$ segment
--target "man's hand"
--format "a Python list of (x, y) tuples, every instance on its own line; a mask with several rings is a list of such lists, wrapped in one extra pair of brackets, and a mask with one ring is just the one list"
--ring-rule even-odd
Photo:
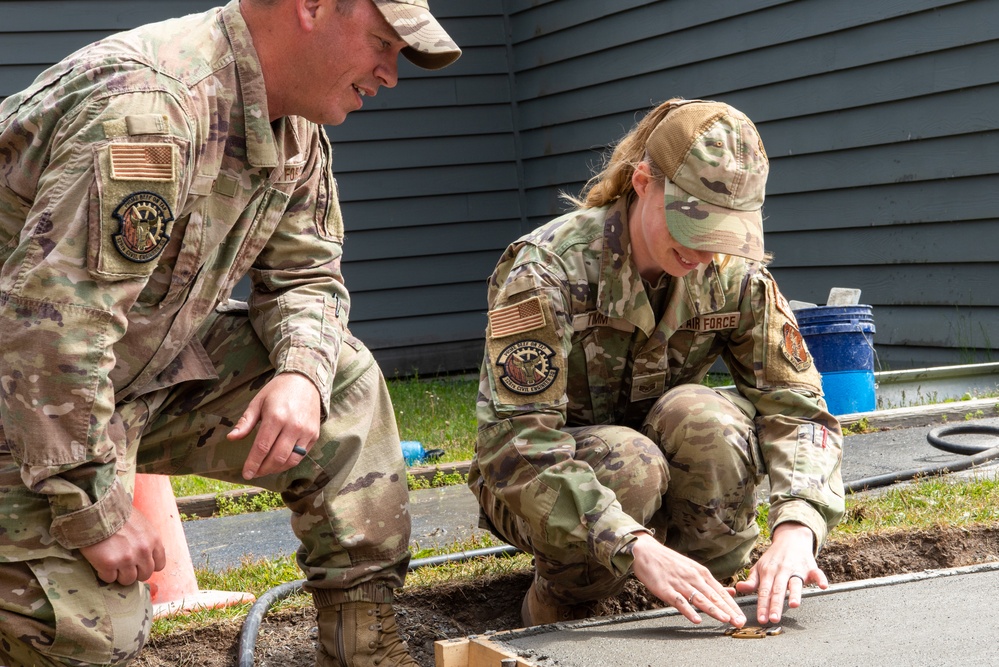
[(245, 438), (259, 424), (259, 429), (243, 468), (242, 475), (247, 480), (287, 470), (301, 461), (303, 455), (293, 452), (294, 447), (299, 446), (307, 451), (317, 440), (319, 435), (321, 414), (320, 395), (314, 384), (305, 376), (295, 373), (283, 373), (276, 376), (264, 386), (251, 401), (233, 429), (227, 436), (230, 441)]
[(655, 596), (677, 608), (687, 619), (696, 624), (702, 622), (698, 609), (719, 621), (742, 627), (747, 620), (732, 597), (704, 566), (661, 544), (654, 537), (642, 532), (633, 546), (634, 563), (633, 573)]
[(129, 518), (119, 531), (102, 541), (89, 546), (80, 548), (80, 552), (92, 566), (101, 580), (108, 583), (118, 583), (127, 587), (137, 581), (147, 581), (154, 572), (162, 570), (166, 564), (165, 551), (157, 529), (137, 510), (133, 509)]
[(758, 592), (757, 619), (761, 625), (780, 622), (786, 592), (789, 608), (800, 607), (802, 587), (810, 583), (816, 584), (822, 589), (828, 588), (828, 580), (817, 564), (813, 555), (813, 533), (809, 528), (800, 523), (788, 522), (779, 525), (774, 531), (771, 545), (752, 568), (747, 580), (736, 584), (736, 590), (741, 593)]

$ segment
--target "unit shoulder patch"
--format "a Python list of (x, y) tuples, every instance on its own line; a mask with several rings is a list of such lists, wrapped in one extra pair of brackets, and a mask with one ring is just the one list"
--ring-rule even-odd
[(798, 372), (802, 372), (808, 369), (811, 365), (811, 358), (807, 350), (802, 336), (799, 330), (790, 323), (786, 321), (782, 327), (782, 339), (780, 345), (780, 350), (784, 356)]
[(500, 353), (495, 362), (502, 370), (499, 380), (509, 391), (522, 395), (531, 395), (540, 394), (552, 386), (559, 374), (559, 369), (552, 364), (552, 359), (555, 353), (553, 349), (541, 341), (531, 340), (522, 340), (508, 346)]
[(142, 191), (133, 193), (124, 198), (112, 214), (119, 223), (118, 232), (112, 235), (114, 246), (122, 256), (132, 261), (142, 263), (155, 259), (162, 251), (169, 240), (167, 229), (168, 223), (173, 220), (173, 215), (167, 202), (160, 196), (154, 193)]

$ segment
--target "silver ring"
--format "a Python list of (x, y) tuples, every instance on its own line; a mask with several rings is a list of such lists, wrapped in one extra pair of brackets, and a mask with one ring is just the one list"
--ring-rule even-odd
[(695, 589), (687, 599), (687, 603), (692, 606), (692, 602), (697, 593)]
[(308, 453), (306, 449), (298, 445), (295, 445), (292, 450), (294, 454), (301, 455), (299, 456), (304, 456)]
[(796, 573), (789, 576), (788, 580), (790, 583), (790, 580), (794, 578), (798, 578), (802, 583), (803, 586), (805, 584), (805, 580), (804, 576)]

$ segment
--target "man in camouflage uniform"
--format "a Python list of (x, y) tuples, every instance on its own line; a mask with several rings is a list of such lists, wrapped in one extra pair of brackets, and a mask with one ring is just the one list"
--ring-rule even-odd
[[(525, 625), (582, 617), (590, 611), (588, 603), (618, 593), (632, 571), (652, 592), (696, 623), (700, 612), (741, 627), (746, 621), (731, 595), (754, 590), (760, 595), (756, 619), (762, 624), (779, 622), (786, 594), (792, 608), (800, 603), (803, 584), (828, 585), (814, 559), (829, 530), (842, 517), (841, 430), (822, 399), (820, 381), (789, 307), (764, 264), (761, 211), (769, 163), (755, 127), (743, 113), (717, 102), (673, 100), (658, 107), (621, 141), (603, 172), (594, 177), (578, 207), (511, 244), (489, 281), (487, 337), (478, 404), (479, 436), (468, 483), (480, 501), (486, 524), (511, 543), (535, 556), (536, 576), (522, 608)], [(741, 573), (758, 538), (754, 494), (764, 475), (769, 476), (773, 544), (734, 590), (718, 583)], [(730, 369), (736, 391), (710, 389), (699, 384), (719, 356)]]
[[(382, 86), (395, 86), (399, 52), (425, 69), (444, 68), (461, 54), (421, 0), (234, 0), (222, 8), (117, 34), (74, 53), (0, 106), (0, 420), (0, 665), (120, 665), (137, 656), (150, 630), (151, 610), (145, 579), (163, 566), (164, 552), (154, 523), (130, 506), (135, 472), (204, 475), (235, 482), (246, 480), (281, 493), (302, 544), (297, 555), (318, 608), (320, 665), (414, 665), (395, 629), (392, 596), (406, 573), (410, 530), (406, 481), (396, 425), (383, 378), (369, 351), (347, 329), (349, 298), (340, 273), (343, 229), (328, 140), (320, 124), (338, 124)], [(244, 273), (252, 280), (248, 307), (228, 300)]]

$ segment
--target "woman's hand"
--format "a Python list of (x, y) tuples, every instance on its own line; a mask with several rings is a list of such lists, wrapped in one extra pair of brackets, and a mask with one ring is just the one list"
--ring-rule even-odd
[(722, 623), (728, 623), (741, 628), (747, 620), (729, 592), (717, 581), (705, 567), (675, 551), (664, 546), (649, 534), (641, 533), (633, 547), (634, 564), (633, 571), (636, 577), (656, 596), (678, 609), (682, 615), (695, 624), (702, 622), (697, 609)]
[(780, 623), (786, 593), (789, 608), (797, 608), (801, 603), (802, 589), (807, 584), (816, 584), (822, 589), (828, 588), (828, 580), (822, 570), (818, 567), (813, 554), (813, 534), (809, 528), (800, 523), (788, 522), (779, 525), (774, 531), (771, 545), (752, 568), (746, 581), (738, 582), (735, 588), (740, 593), (756, 592), (758, 596), (757, 609), (757, 620), (762, 625)]

